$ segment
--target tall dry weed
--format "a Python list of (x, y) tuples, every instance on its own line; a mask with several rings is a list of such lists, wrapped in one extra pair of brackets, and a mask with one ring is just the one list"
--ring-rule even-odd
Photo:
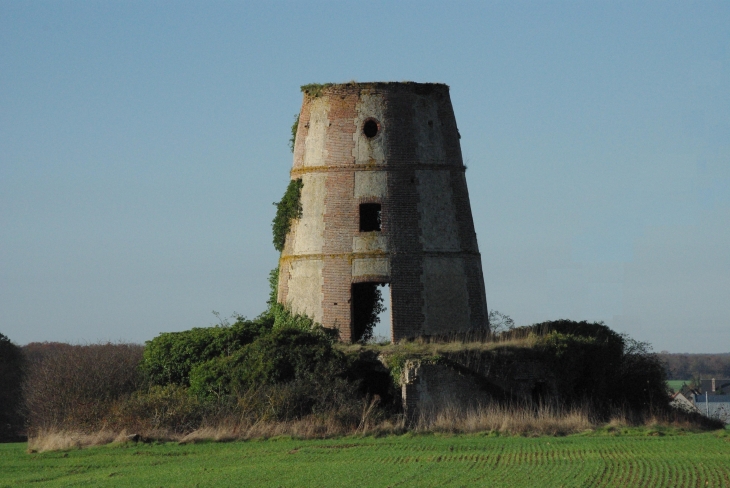
[(142, 380), (137, 366), (142, 358), (143, 346), (135, 344), (122, 344), (106, 343), (83, 345), (45, 343), (26, 345), (27, 369), (23, 389), (23, 393), (31, 437), (36, 432), (53, 430), (90, 431), (102, 428), (108, 421), (110, 410), (117, 401), (138, 389)]
[(563, 408), (558, 406), (542, 405), (536, 408), (528, 406), (509, 406), (496, 403), (475, 408), (464, 409), (453, 406), (448, 406), (437, 411), (421, 413), (414, 427), (415, 432), (443, 432), (460, 433), (493, 432), (527, 435), (565, 435), (582, 432), (595, 428), (596, 424), (589, 408)]
[(87, 433), (67, 431), (63, 431), (51, 429), (43, 429), (36, 432), (33, 436), (28, 438), (28, 450), (32, 452), (40, 452), (58, 450), (78, 449), (91, 446), (108, 444), (115, 441), (120, 437), (120, 433), (116, 433), (108, 430), (101, 430), (91, 433)]
[(709, 420), (681, 413), (674, 415), (632, 416), (618, 410), (608, 423), (600, 421), (589, 406), (567, 408), (555, 405), (543, 405), (539, 406), (490, 404), (470, 409), (462, 409), (451, 406), (437, 411), (423, 412), (415, 424), (408, 425), (403, 414), (377, 418), (377, 400), (363, 401), (363, 408), (359, 422), (353, 422), (350, 417), (331, 412), (289, 420), (252, 420), (230, 411), (207, 416), (198, 427), (188, 432), (182, 432), (173, 428), (158, 428), (140, 425), (137, 431), (104, 429), (89, 433), (54, 429), (40, 430), (29, 439), (29, 449), (35, 451), (72, 449), (117, 442), (148, 440), (172, 441), (184, 443), (245, 440), (286, 436), (301, 439), (320, 439), (353, 435), (375, 435), (402, 434), (408, 431), (418, 432), (467, 433), (496, 432), (511, 435), (542, 436), (561, 436), (579, 433), (600, 428), (646, 427), (652, 429), (660, 427), (684, 428), (690, 430), (723, 428), (721, 424), (707, 424)]

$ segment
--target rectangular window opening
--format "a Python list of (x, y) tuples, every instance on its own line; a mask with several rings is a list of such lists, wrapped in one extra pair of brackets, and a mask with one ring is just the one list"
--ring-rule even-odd
[(360, 205), (360, 231), (364, 232), (381, 231), (381, 204), (375, 203), (365, 203)]

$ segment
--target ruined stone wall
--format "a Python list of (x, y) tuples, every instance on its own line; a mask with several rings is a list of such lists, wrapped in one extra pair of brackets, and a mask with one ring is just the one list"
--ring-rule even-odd
[(400, 380), (402, 404), (406, 415), (411, 421), (417, 420), (420, 414), (435, 414), (446, 409), (466, 410), (486, 405), (493, 401), (502, 401), (510, 404), (549, 401), (557, 398), (557, 383), (559, 379), (554, 376), (546, 361), (530, 357), (529, 351), (522, 351), (528, 354), (521, 357), (507, 355), (489, 356), (478, 364), (473, 361), (464, 361), (465, 356), (457, 354), (443, 356), (441, 361), (435, 362), (425, 359), (412, 359), (405, 361)]
[(557, 384), (559, 380), (555, 375), (544, 354), (534, 349), (528, 348), (511, 348), (507, 347), (496, 349), (492, 351), (460, 351), (443, 354), (446, 360), (470, 371), (486, 380), (491, 384), (499, 388), (508, 396), (515, 399), (537, 400), (541, 397), (557, 397), (558, 393)]
[[(280, 260), (279, 302), (289, 305), (294, 312), (305, 313), (326, 326), (339, 328), (342, 340), (351, 340), (351, 285), (358, 282), (390, 282), (391, 298), (391, 340), (486, 326), (487, 312), (481, 265), (473, 223), (456, 125), (447, 86), (436, 84), (397, 83), (364, 83), (327, 86), (313, 96), (305, 94), (296, 137), (292, 178), (302, 178), (302, 217), (293, 223)], [(382, 205), (381, 231), (359, 232), (359, 206), (363, 203), (377, 203)], [(362, 128), (370, 121), (377, 123), (377, 135), (369, 138)]]
[(401, 390), (403, 410), (409, 421), (417, 421), (420, 415), (436, 414), (448, 408), (459, 410), (475, 409), (490, 403), (493, 399), (489, 393), (481, 389), (473, 376), (465, 375), (443, 364), (435, 364), (418, 360), (407, 360), (404, 366), (401, 381)]

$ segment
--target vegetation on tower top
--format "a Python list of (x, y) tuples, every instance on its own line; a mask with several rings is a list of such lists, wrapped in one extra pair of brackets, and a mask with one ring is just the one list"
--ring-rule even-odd
[(323, 90), (328, 87), (333, 85), (333, 83), (317, 84), (319, 83), (314, 83), (301, 86), (301, 91), (311, 97), (316, 98), (320, 96)]
[(411, 86), (414, 91), (422, 93), (428, 93), (436, 87), (444, 87), (448, 90), (448, 85), (441, 83), (421, 83), (410, 81), (392, 82), (358, 82), (354, 81), (343, 83), (325, 83), (323, 84), (313, 83), (301, 86), (301, 92), (314, 99), (321, 96), (324, 90), (330, 87), (337, 86), (348, 86), (364, 88), (372, 88), (383, 87), (389, 85)]

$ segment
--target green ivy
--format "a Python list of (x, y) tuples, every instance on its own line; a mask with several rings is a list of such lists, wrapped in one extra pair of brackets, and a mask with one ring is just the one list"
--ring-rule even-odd
[(416, 354), (405, 352), (395, 352), (395, 353), (388, 355), (386, 359), (387, 367), (394, 385), (400, 387), (403, 372), (407, 361), (409, 360), (419, 360), (423, 364), (448, 364), (447, 359), (442, 356), (437, 354), (429, 356), (420, 356)]
[(299, 123), (300, 115), (301, 114), (297, 113), (294, 118), (294, 122), (291, 128), (291, 136), (289, 142), (289, 146), (292, 153), (294, 152), (295, 142)]
[(401, 378), (402, 373), (405, 366), (405, 363), (409, 355), (397, 352), (387, 357), (387, 366), (393, 383), (396, 387), (400, 386)]
[(268, 309), (265, 313), (271, 313), (274, 306), (278, 304), (277, 298), (278, 296), (279, 266), (271, 270), (268, 277), (270, 291), (269, 296), (267, 303)]
[(295, 179), (290, 181), (285, 193), (280, 201), (273, 204), (277, 207), (276, 215), (272, 222), (273, 242), (275, 249), (280, 252), (283, 250), (285, 244), (286, 236), (290, 230), (292, 221), (301, 217), (302, 213), (302, 207), (300, 198), (303, 185), (302, 179)]

